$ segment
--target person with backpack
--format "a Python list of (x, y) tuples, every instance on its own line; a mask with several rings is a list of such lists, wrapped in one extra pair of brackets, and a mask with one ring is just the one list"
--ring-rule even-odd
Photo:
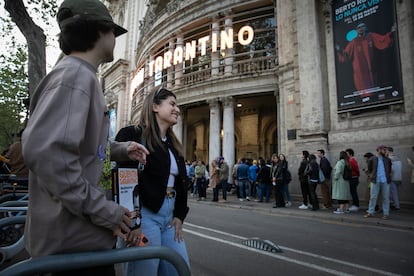
[(309, 189), (311, 201), (312, 209), (312, 211), (316, 211), (319, 210), (319, 202), (318, 197), (316, 193), (316, 188), (320, 181), (319, 176), (319, 172), (320, 168), (316, 160), (316, 155), (310, 153), (309, 158), (309, 162), (306, 168), (304, 174), (309, 177), (308, 178)]
[(354, 150), (351, 148), (349, 148), (344, 151), (348, 154), (349, 160), (350, 165), (352, 169), (352, 176), (350, 180), (350, 190), (352, 198), (352, 205), (349, 209), (349, 211), (353, 212), (357, 212), (359, 209), (359, 198), (357, 188), (358, 188), (359, 180), (360, 173), (358, 163), (355, 157), (354, 156)]
[(298, 175), (300, 183), (301, 191), (303, 200), (301, 205), (297, 208), (302, 209), (308, 209), (309, 207), (308, 202), (310, 205), (311, 201), (311, 198), (309, 189), (308, 178), (306, 174), (305, 175), (305, 171), (309, 163), (309, 152), (305, 150), (303, 151), (302, 152), (302, 160), (298, 169)]
[(337, 214), (343, 214), (348, 211), (349, 200), (352, 199), (350, 191), (350, 184), (349, 182), (352, 177), (352, 169), (350, 164), (348, 155), (345, 151), (341, 151), (340, 153), (338, 162), (335, 165), (332, 175), (332, 199), (336, 199), (339, 203), (339, 207), (332, 213)]
[(325, 156), (325, 151), (322, 149), (320, 149), (316, 151), (316, 155), (320, 158), (319, 166), (322, 171), (324, 176), (324, 180), (320, 183), (321, 192), (323, 203), (325, 208), (331, 208), (332, 206), (331, 198), (330, 193), (331, 177), (332, 167), (329, 161)]

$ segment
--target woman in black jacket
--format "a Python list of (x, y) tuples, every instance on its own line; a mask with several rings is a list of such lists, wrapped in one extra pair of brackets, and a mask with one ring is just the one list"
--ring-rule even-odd
[(309, 163), (305, 171), (305, 173), (308, 177), (309, 189), (311, 198), (312, 210), (315, 211), (319, 209), (319, 204), (318, 197), (316, 193), (316, 189), (319, 182), (319, 166), (317, 162), (316, 161), (316, 157), (314, 154), (310, 154), (309, 157)]
[(298, 207), (300, 208), (298, 209), (308, 209), (308, 203), (311, 203), (311, 200), (309, 188), (308, 177), (305, 173), (305, 171), (309, 163), (308, 158), (309, 160), (309, 152), (307, 151), (302, 151), (302, 160), (298, 169), (298, 173), (300, 184), (303, 201), (302, 205)]
[(272, 208), (276, 208), (285, 207), (285, 204), (283, 196), (284, 185), (285, 185), (283, 170), (283, 165), (279, 158), (277, 154), (273, 154), (272, 157), (272, 168), (271, 172), (272, 180), (272, 184), (274, 188), (275, 196), (275, 203)]
[[(180, 254), (189, 266), (189, 260), (183, 236), (183, 223), (189, 209), (187, 205), (187, 177), (182, 145), (175, 136), (171, 126), (176, 124), (180, 111), (176, 102), (176, 96), (170, 91), (161, 87), (147, 96), (143, 104), (139, 128), (134, 129), (142, 144), (144, 139), (146, 146), (150, 153), (147, 157), (147, 161), (139, 175), (138, 189), (141, 221), (141, 227), (133, 231), (142, 231), (149, 240), (149, 246), (166, 246)], [(154, 259), (128, 262), (125, 275), (177, 275), (176, 268), (166, 260)]]

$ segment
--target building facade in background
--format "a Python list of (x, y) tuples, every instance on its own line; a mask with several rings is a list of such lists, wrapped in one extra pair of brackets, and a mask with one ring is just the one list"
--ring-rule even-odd
[[(414, 158), (411, 148), (414, 144), (414, 21), (414, 5), (411, 1), (325, 0), (258, 0), (180, 0), (164, 1), (160, 0), (138, 1), (106, 0), (115, 20), (129, 30), (127, 34), (117, 39), (114, 63), (103, 66), (101, 72), (102, 83), (114, 123), (112, 137), (121, 127), (138, 122), (145, 95), (160, 85), (176, 93), (181, 111), (179, 121), (174, 130), (185, 146), (186, 158), (190, 160), (200, 159), (208, 163), (218, 156), (224, 156), (231, 167), (241, 157), (253, 159), (268, 158), (275, 152), (286, 154), (292, 173), (298, 170), (302, 150), (316, 151), (322, 147), (333, 164), (338, 160), (340, 150), (353, 147), (361, 168), (366, 167), (363, 155), (367, 152), (375, 153), (376, 145), (383, 144), (391, 146), (403, 162), (404, 185), (400, 188), (402, 201), (413, 202), (414, 187), (409, 183), (410, 169), (405, 158)], [(300, 193), (299, 184), (295, 176), (290, 188), (293, 193)], [(363, 169), (359, 191), (362, 198), (366, 189)]]

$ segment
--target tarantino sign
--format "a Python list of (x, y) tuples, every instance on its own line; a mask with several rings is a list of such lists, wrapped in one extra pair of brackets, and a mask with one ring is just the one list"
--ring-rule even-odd
[[(233, 49), (233, 36), (234, 32), (232, 28), (228, 28), (227, 30), (222, 30), (219, 34), (215, 32), (210, 35), (202, 37), (197, 40), (186, 42), (185, 47), (181, 46), (177, 46), (175, 49), (166, 51), (163, 55), (157, 56), (148, 62), (148, 76), (151, 77), (155, 74), (162, 72), (162, 70), (181, 63), (188, 60), (194, 59), (197, 55), (202, 56), (206, 56), (208, 49), (212, 52), (223, 51), (226, 49)], [(248, 26), (242, 26), (237, 33), (237, 40), (242, 45), (248, 45), (254, 40), (254, 32), (252, 27)], [(133, 77), (131, 85), (131, 91), (134, 91), (136, 87), (137, 87), (144, 82), (144, 67), (139, 69), (135, 76)], [(211, 44), (211, 49), (206, 46)]]
[(332, 5), (336, 73), (338, 112), (367, 108), (399, 102), (403, 101), (403, 93), (402, 86), (395, 5), (395, 0), (382, 1), (378, 0), (333, 0)]

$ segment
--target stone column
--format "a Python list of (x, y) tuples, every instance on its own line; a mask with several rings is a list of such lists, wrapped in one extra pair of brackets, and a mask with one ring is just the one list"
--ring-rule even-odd
[[(226, 97), (221, 99), (223, 106), (223, 156), (225, 160), (229, 166), (230, 170), (231, 170), (235, 162), (235, 140), (234, 135), (235, 137), (234, 124), (234, 102), (232, 97)], [(232, 183), (232, 179), (233, 178), (229, 177), (229, 183)]]
[[(149, 75), (149, 67), (151, 66), (150, 61), (153, 61), (154, 59), (154, 55), (148, 54), (146, 60), (146, 69), (144, 74), (144, 78), (145, 82), (144, 81), (145, 86), (143, 98), (145, 98), (146, 95), (152, 91), (154, 87), (155, 74), (154, 71), (152, 76)], [(152, 70), (154, 70), (153, 65), (152, 66)]]
[[(298, 43), (298, 57), (300, 88), (301, 116), (301, 127), (303, 134), (321, 134), (326, 131), (324, 114), (329, 114), (329, 109), (324, 108), (325, 101), (329, 100), (323, 84), (323, 79), (324, 75), (321, 68), (327, 65), (322, 62), (321, 44), (319, 34), (319, 28), (317, 12), (316, 1), (306, 1), (296, 0), (297, 37)], [(326, 99), (323, 98), (326, 93)]]
[[(183, 63), (179, 63), (175, 65), (175, 86), (179, 87), (180, 86), (182, 82), (183, 70)], [(183, 36), (182, 34), (178, 34), (176, 40), (176, 47), (182, 47), (183, 45)]]
[[(211, 76), (216, 78), (219, 74), (220, 58), (220, 51), (218, 50), (219, 44), (220, 30), (219, 21), (219, 17), (216, 15), (212, 17), (212, 34), (214, 34), (217, 40), (216, 41), (216, 45), (217, 49), (212, 49), (211, 56)], [(213, 51), (216, 50), (215, 52)]]
[[(168, 43), (168, 49), (171, 53), (171, 57), (170, 64), (171, 66), (167, 68), (167, 89), (169, 89), (171, 90), (173, 86), (173, 78), (174, 74), (173, 73), (174, 69), (173, 64), (173, 59), (174, 43), (174, 38), (171, 38)], [(165, 64), (165, 61), (164, 62)]]
[(210, 106), (210, 120), (209, 143), (209, 157), (208, 164), (210, 164), (212, 160), (220, 155), (220, 138), (221, 124), (220, 107), (218, 99), (212, 99), (207, 101)]
[[(233, 55), (233, 48), (227, 48), (225, 51), (225, 55), (224, 59), (225, 67), (224, 72), (226, 76), (228, 76), (232, 75), (233, 63), (234, 58)], [(233, 28), (232, 19), (230, 16), (231, 14), (231, 10), (230, 12), (229, 10), (225, 12), (226, 17), (225, 20), (225, 29), (227, 33), (229, 29)]]

